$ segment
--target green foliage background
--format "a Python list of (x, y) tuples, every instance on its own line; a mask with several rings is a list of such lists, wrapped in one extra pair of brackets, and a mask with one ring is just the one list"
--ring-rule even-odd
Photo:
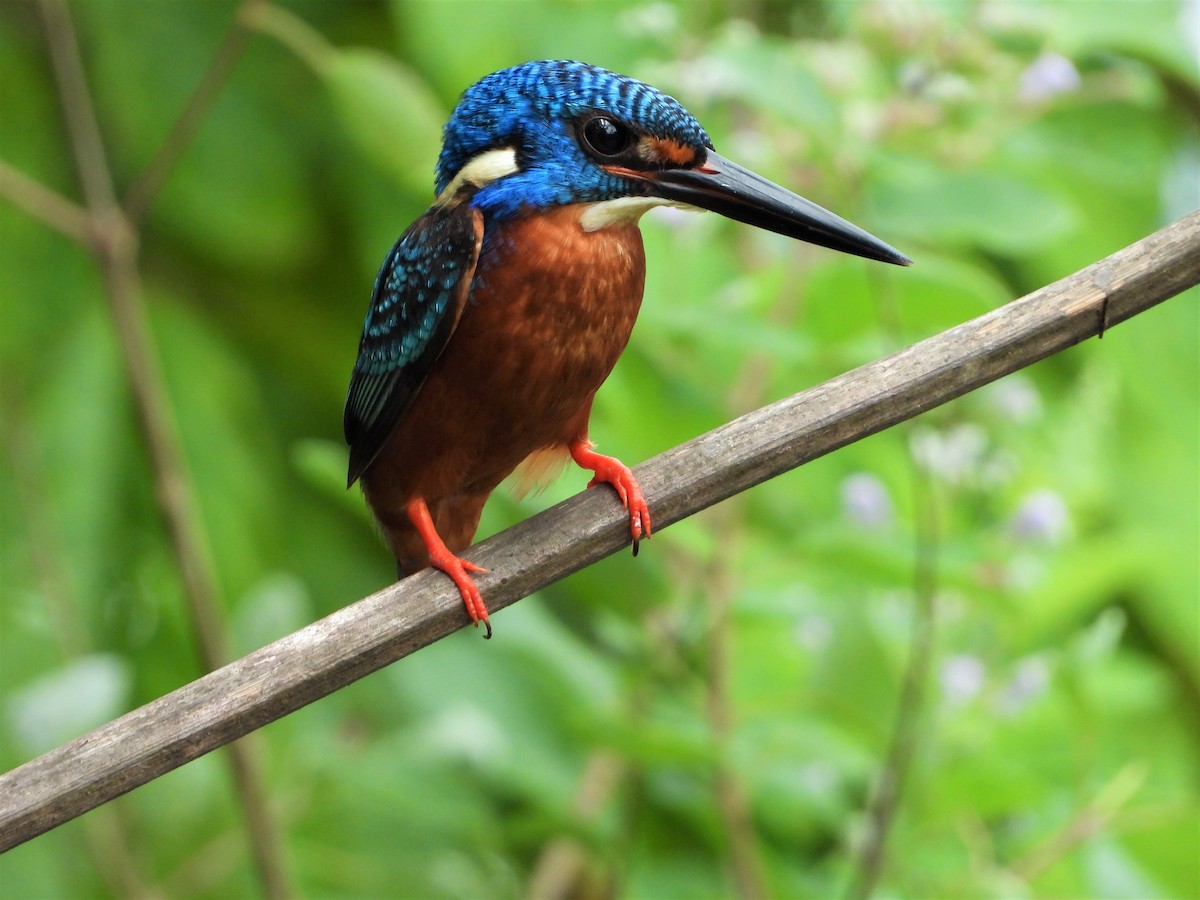
[[(261, 731), (258, 738), (288, 881), (300, 895), (481, 897), (518, 895), (558, 871), (584, 896), (833, 895), (862, 882), (872, 799), (897, 728), (917, 734), (878, 888), (887, 896), (1200, 896), (1200, 401), (1195, 290), (1082, 346), (894, 430), (861, 442), (657, 535), (638, 559), (612, 557), (499, 615), (490, 645), (469, 629)], [(797, 244), (710, 216), (654, 213), (643, 222), (651, 273), (634, 343), (601, 393), (591, 429), (602, 448), (634, 463), (756, 407), (976, 315), (1096, 260), (1200, 205), (1195, 8), (1173, 2), (945, 3), (839, 2), (286, 2), (239, 11), (236, 3), (71, 3), (115, 179), (123, 191), (152, 158), (234, 20), (254, 31), (250, 44), (151, 208), (140, 243), (146, 298), (235, 653), (248, 652), (388, 583), (392, 567), (356, 492), (344, 493), (340, 407), (375, 269), (396, 236), (428, 203), (441, 125), (462, 88), (489, 71), (533, 57), (583, 58), (652, 82), (678, 97), (707, 125), (719, 150), (883, 236), (919, 262), (903, 272)], [(198, 676), (189, 623), (96, 265), (78, 245), (0, 201), (0, 350), (3, 366), (0, 550), (0, 765), (7, 769)], [(4, 896), (253, 896), (259, 889), (226, 766), (214, 754), (0, 858)], [(79, 195), (35, 7), (9, 0), (0, 7), (0, 159), (73, 199)], [(932, 546), (937, 563), (932, 647), (910, 671), (918, 544)], [(497, 493), (481, 530), (486, 535), (584, 487), (573, 471), (533, 499)], [(923, 702), (896, 714), (907, 671), (924, 685)], [(582, 853), (562, 869), (564, 837)]]

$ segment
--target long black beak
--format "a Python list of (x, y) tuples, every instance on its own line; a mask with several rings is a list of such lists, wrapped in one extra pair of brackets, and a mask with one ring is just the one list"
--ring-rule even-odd
[(874, 260), (900, 265), (910, 265), (912, 260), (873, 235), (819, 206), (722, 157), (710, 149), (703, 163), (693, 168), (674, 168), (636, 174), (646, 182), (650, 194), (712, 211), (738, 221), (811, 243)]

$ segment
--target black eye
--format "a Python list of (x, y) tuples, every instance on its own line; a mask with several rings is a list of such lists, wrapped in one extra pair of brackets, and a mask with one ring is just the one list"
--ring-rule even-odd
[(602, 116), (597, 116), (586, 122), (582, 130), (583, 139), (589, 148), (599, 155), (608, 157), (615, 156), (628, 149), (634, 138), (629, 129), (612, 119)]

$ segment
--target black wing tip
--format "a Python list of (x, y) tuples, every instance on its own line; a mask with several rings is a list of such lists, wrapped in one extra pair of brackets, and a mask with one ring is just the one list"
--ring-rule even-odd
[(360, 445), (350, 445), (346, 490), (348, 490), (356, 483), (369, 467), (374, 460), (374, 454), (368, 457), (361, 452)]

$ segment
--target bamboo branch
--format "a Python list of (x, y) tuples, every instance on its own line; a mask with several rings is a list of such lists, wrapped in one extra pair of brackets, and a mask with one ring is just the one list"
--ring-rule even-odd
[[(1095, 264), (986, 315), (742, 417), (640, 465), (636, 472), (661, 528), (783, 472), (916, 415), (1091, 337), (1200, 282), (1200, 211)], [(458, 594), (440, 573), (427, 570), (357, 602), (36, 759), (0, 777), (0, 852), (27, 840), (326, 695), (462, 627), (467, 620)], [(628, 519), (608, 491), (584, 492), (475, 546), (467, 556), (490, 571), (477, 580), (493, 612), (628, 545)]]

